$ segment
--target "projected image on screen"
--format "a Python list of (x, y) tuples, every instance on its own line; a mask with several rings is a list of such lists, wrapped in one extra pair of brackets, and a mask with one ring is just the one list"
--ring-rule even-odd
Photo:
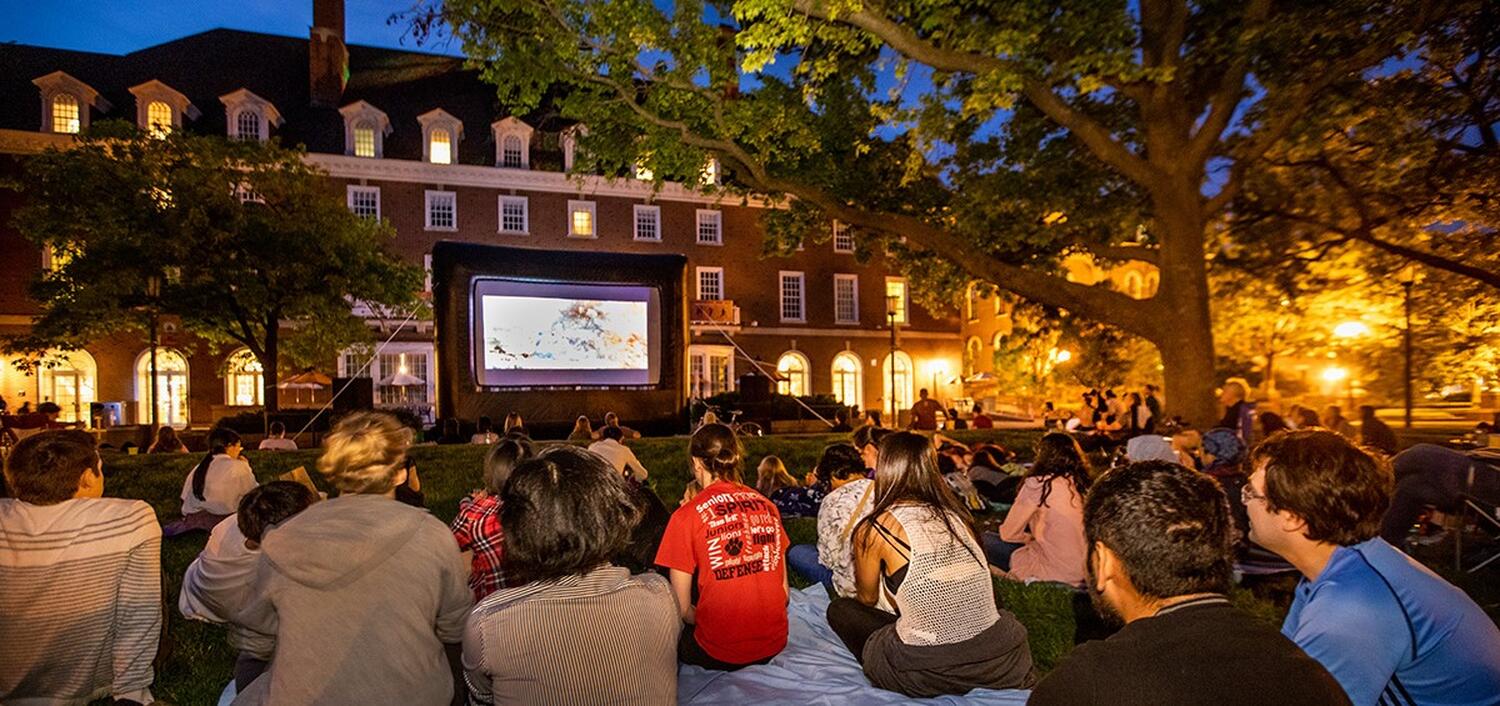
[(660, 294), (656, 287), (633, 285), (526, 281), (500, 278), (479, 278), (473, 281), (472, 356), (479, 385), (498, 387), (560, 386), (602, 387), (655, 385), (660, 381)]
[(484, 328), (484, 368), (496, 370), (649, 370), (648, 330), (648, 309), (646, 301), (605, 301), (516, 296), (484, 296), (482, 300)]

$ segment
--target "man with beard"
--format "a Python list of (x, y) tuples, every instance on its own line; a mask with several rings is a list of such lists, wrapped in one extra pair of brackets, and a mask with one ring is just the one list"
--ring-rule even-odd
[(1340, 686), (1324, 668), (1277, 631), (1232, 607), (1227, 597), (1232, 578), (1232, 524), (1224, 494), (1213, 479), (1173, 463), (1149, 460), (1112, 471), (1096, 481), (1085, 502), (1084, 519), (1089, 551), (1089, 590), (1101, 612), (1126, 624), (1113, 637), (1080, 645), (1034, 689), (1028, 704), (1110, 704), (1115, 706), (1202, 703), (1230, 706), (1267, 703), (1321, 705), (1351, 703)]

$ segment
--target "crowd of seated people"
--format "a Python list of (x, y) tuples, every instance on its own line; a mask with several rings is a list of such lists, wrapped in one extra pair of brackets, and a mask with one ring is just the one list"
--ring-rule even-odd
[[(355, 411), (334, 424), (316, 465), (333, 498), (294, 482), (257, 483), (232, 431), (210, 434), (210, 451), (183, 480), (183, 514), (212, 531), (183, 579), (177, 609), (187, 618), (223, 624), (236, 657), (231, 680), (236, 704), (279, 703), (676, 703), (679, 666), (725, 671), (758, 668), (782, 655), (789, 640), (790, 569), (830, 593), (826, 621), (873, 686), (913, 697), (965, 694), (974, 689), (1028, 689), (1037, 704), (1262, 703), (1268, 694), (1244, 685), (1274, 685), (1279, 704), (1489, 703), (1500, 690), (1500, 632), (1471, 599), (1379, 537), (1393, 488), (1389, 464), (1333, 431), (1283, 431), (1250, 450), (1231, 429), (1212, 429), (1190, 443), (1163, 440), (1113, 469), (1095, 470), (1073, 437), (1051, 432), (1039, 440), (1035, 463), (1018, 473), (1007, 451), (867, 426), (823, 450), (807, 485), (820, 485), (817, 545), (790, 546), (775, 494), (797, 484), (778, 459), (758, 469), (756, 487), (745, 484), (746, 451), (729, 426), (704, 424), (686, 441), (690, 483), (675, 512), (666, 508), (631, 465), (577, 444), (534, 444), (518, 417), (487, 451), (481, 488), (464, 499), (448, 527), (402, 495), (422, 492), (408, 451), (415, 435), (389, 414)], [(9, 498), (0, 499), (0, 606), (28, 605), (0, 617), (0, 703), (151, 703), (152, 663), (162, 631), (159, 521), (145, 502), (103, 498), (104, 473), (93, 437), (78, 431), (49, 431), (21, 441), (4, 465)], [(1105, 640), (1084, 643), (1039, 681), (1024, 627), (995, 596), (993, 575), (1081, 587), (1124, 626)], [(1280, 632), (1235, 609), (1227, 597), (1246, 540), (1303, 574)], [(1009, 512), (996, 533), (983, 536), (947, 469), (972, 483), (1012, 489)], [(1407, 470), (1398, 489), (1433, 483), (1430, 472)], [(606, 423), (599, 440), (624, 447), (625, 431)], [(1397, 468), (1444, 465), (1411, 452)]]

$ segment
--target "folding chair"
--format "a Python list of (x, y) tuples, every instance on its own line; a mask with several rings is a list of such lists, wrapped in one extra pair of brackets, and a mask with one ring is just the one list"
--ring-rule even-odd
[[(1465, 491), (1460, 496), (1457, 527), (1455, 534), (1455, 570), (1459, 572), (1475, 573), (1500, 559), (1500, 491), (1494, 490), (1500, 487), (1500, 468), (1477, 458), (1470, 466)], [(1471, 514), (1477, 528), (1489, 538), (1489, 546), (1482, 548), (1472, 561), (1476, 562), (1467, 571), (1464, 567), (1463, 537)]]

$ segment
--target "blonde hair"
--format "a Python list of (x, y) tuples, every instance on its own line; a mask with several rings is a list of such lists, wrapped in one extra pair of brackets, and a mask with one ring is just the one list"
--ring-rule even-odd
[(756, 488), (761, 494), (768, 497), (778, 489), (798, 486), (796, 480), (790, 475), (781, 459), (774, 455), (768, 455), (758, 464)]
[(318, 459), (318, 469), (332, 485), (342, 493), (361, 494), (383, 494), (395, 488), (397, 472), (404, 468), (405, 453), (413, 439), (413, 430), (401, 424), (393, 415), (377, 412), (354, 412), (340, 420), (326, 438), (324, 454)]

